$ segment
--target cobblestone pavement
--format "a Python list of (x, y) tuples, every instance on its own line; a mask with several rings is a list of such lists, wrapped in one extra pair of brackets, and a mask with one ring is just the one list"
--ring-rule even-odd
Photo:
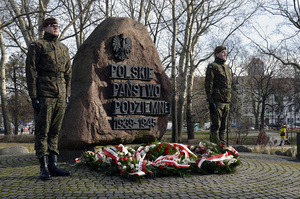
[(237, 173), (222, 175), (193, 175), (187, 178), (175, 177), (167, 177), (152, 179), (143, 179), (139, 181), (130, 181), (116, 177), (106, 176), (96, 172), (92, 171), (85, 167), (73, 167), (66, 163), (60, 163), (61, 168), (70, 169), (73, 174), (69, 177), (54, 177), (48, 181), (41, 181), (39, 178), (39, 163), (33, 154), (18, 156), (0, 156), (0, 198), (107, 198), (212, 198), (300, 198), (300, 161), (294, 158), (290, 158), (282, 156), (257, 154), (253, 153), (240, 153), (242, 165), (237, 168)]

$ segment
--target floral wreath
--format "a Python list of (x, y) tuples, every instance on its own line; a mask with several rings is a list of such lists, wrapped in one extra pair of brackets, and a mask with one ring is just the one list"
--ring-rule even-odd
[(75, 165), (79, 166), (86, 165), (91, 169), (110, 175), (117, 175), (132, 179), (143, 177), (172, 176), (188, 176), (193, 173), (208, 174), (214, 173), (219, 174), (231, 173), (235, 171), (236, 167), (240, 165), (239, 154), (232, 146), (226, 147), (223, 145), (205, 141), (201, 141), (198, 145), (193, 145), (189, 146), (177, 143), (157, 142), (150, 144), (144, 145), (134, 148), (121, 145), (108, 147), (101, 151), (94, 152), (92, 151), (87, 151), (79, 158), (75, 159)]

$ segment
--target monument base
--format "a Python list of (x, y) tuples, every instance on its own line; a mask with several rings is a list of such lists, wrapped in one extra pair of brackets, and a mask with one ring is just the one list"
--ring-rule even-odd
[(66, 162), (72, 164), (76, 163), (75, 162), (75, 159), (81, 157), (85, 151), (95, 151), (95, 147), (87, 147), (89, 148), (79, 149), (59, 149), (59, 150), (58, 162)]

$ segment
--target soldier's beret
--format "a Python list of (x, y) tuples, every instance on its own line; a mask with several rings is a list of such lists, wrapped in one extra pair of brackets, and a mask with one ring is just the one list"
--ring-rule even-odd
[(46, 19), (45, 19), (43, 23), (43, 27), (46, 27), (50, 24), (58, 24), (57, 20), (55, 18), (51, 17)]
[(226, 47), (224, 46), (217, 46), (214, 51), (214, 54), (220, 53), (221, 51), (226, 50)]

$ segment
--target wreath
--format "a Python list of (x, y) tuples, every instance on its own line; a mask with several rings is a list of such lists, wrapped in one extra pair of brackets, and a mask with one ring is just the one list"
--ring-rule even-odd
[(91, 169), (109, 175), (118, 175), (126, 178), (133, 179), (145, 177), (149, 177), (153, 178), (161, 176), (189, 176), (194, 173), (207, 174), (220, 174), (231, 173), (235, 171), (236, 167), (240, 165), (239, 154), (232, 146), (226, 147), (221, 144), (217, 144), (210, 142), (203, 141), (198, 144), (200, 145), (191, 145), (189, 146), (178, 143), (159, 142), (157, 141), (151, 144), (143, 145), (134, 148), (132, 147), (121, 145), (108, 147), (101, 151), (94, 152), (92, 151), (87, 151), (79, 158), (75, 158), (75, 166), (81, 166), (86, 165)]

